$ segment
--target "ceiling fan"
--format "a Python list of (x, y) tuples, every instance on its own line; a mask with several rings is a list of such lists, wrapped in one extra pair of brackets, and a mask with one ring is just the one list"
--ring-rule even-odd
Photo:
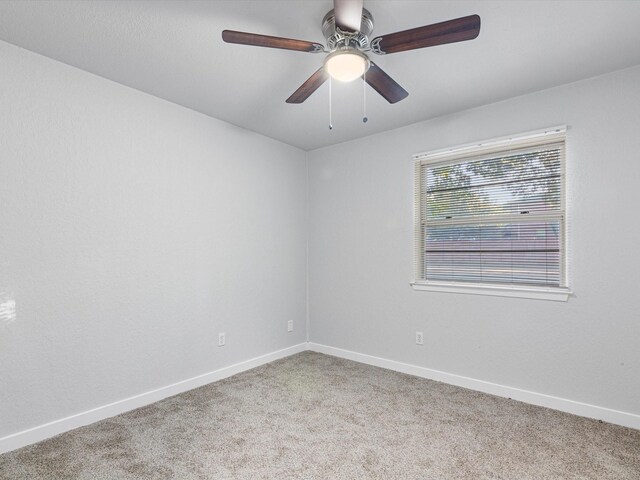
[(472, 15), (377, 37), (369, 41), (375, 23), (370, 12), (363, 8), (363, 0), (334, 0), (334, 8), (325, 15), (322, 24), (322, 30), (326, 40), (327, 48), (321, 43), (228, 30), (221, 32), (224, 42), (314, 53), (328, 53), (322, 66), (287, 99), (286, 103), (302, 103), (330, 77), (342, 81), (351, 81), (362, 77), (367, 83), (390, 103), (395, 103), (407, 97), (409, 93), (396, 82), (368, 57), (367, 52), (383, 55), (415, 49), (474, 39), (478, 36), (480, 29), (480, 16)]

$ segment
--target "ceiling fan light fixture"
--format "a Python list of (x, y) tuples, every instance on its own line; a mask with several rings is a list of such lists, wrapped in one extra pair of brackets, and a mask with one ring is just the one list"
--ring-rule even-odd
[(346, 50), (339, 50), (332, 53), (325, 58), (325, 68), (327, 72), (333, 79), (344, 82), (350, 82), (360, 77), (368, 70), (370, 63), (367, 56), (355, 49), (350, 49)]

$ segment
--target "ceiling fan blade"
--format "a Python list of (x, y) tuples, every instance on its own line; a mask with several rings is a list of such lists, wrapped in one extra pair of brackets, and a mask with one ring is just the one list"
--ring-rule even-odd
[(318, 43), (300, 40), (249, 33), (229, 30), (222, 31), (222, 38), (225, 42), (230, 43), (249, 45), (307, 52), (316, 53), (324, 51), (324, 46)]
[(296, 90), (286, 101), (286, 103), (293, 103), (297, 104), (302, 103), (324, 83), (329, 78), (324, 66), (319, 69)]
[(365, 81), (391, 104), (395, 103), (407, 97), (408, 96), (408, 92), (396, 82), (373, 62), (371, 62), (369, 70), (365, 73)]
[(334, 7), (335, 23), (342, 31), (359, 32), (361, 27), (363, 6), (363, 0), (334, 0)]
[(371, 43), (373, 52), (384, 54), (400, 52), (415, 49), (469, 40), (476, 38), (480, 31), (480, 17), (476, 14), (439, 23), (407, 30), (375, 38)]

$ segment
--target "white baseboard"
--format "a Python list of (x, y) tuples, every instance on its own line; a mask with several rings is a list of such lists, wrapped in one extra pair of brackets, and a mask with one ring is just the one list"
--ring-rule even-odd
[(427, 368), (328, 346), (309, 342), (309, 350), (391, 370), (462, 387), (502, 397), (508, 398), (581, 416), (600, 420), (619, 425), (636, 429), (640, 429), (640, 415), (611, 409), (557, 397), (493, 383)]
[(131, 397), (83, 412), (7, 436), (0, 439), (0, 454), (26, 446), (82, 426), (86, 425), (150, 404), (171, 396), (226, 378), (236, 374), (291, 355), (308, 350), (307, 342), (299, 344), (226, 367)]
[(163, 399), (231, 376), (276, 360), (298, 353), (309, 350), (412, 375), (516, 400), (632, 428), (640, 429), (640, 415), (619, 411), (575, 401), (488, 382), (445, 372), (319, 344), (313, 343), (302, 343), (169, 385), (26, 430), (0, 438), (0, 454), (26, 446), (74, 429), (156, 402)]

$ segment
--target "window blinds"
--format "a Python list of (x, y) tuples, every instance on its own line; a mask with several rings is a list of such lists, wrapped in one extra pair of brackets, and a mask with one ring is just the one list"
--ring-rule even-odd
[(553, 135), (543, 134), (465, 149), (437, 154), (435, 159), (426, 154), (416, 162), (416, 272), (418, 282), (459, 282), (506, 285), (522, 285), (560, 287), (564, 285), (564, 130), (559, 134), (557, 130)]

